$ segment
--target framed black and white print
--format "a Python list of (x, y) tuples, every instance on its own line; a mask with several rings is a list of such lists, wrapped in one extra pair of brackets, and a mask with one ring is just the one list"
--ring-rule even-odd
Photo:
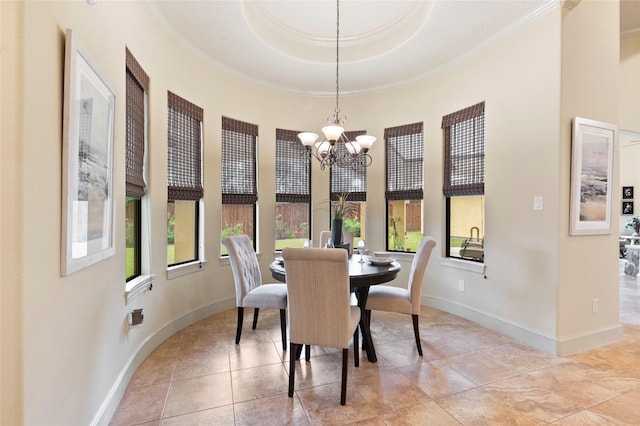
[(632, 186), (623, 186), (622, 189), (622, 199), (625, 200), (633, 200), (634, 196), (634, 187)]
[(622, 210), (621, 208), (622, 215), (633, 215), (634, 213), (634, 202), (632, 201), (622, 201)]
[(62, 198), (61, 275), (65, 276), (85, 268), (114, 254), (113, 197), (113, 153), (114, 137), (115, 93), (93, 64), (86, 50), (72, 31), (67, 29), (65, 48), (64, 100), (63, 117)]

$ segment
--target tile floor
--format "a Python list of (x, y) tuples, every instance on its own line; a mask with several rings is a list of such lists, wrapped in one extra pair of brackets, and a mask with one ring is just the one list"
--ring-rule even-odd
[(232, 310), (211, 316), (181, 331), (159, 346), (143, 363), (133, 377), (111, 425), (327, 425), (331, 424), (390, 425), (530, 425), (534, 424), (583, 425), (595, 424), (620, 425), (640, 424), (640, 293), (637, 280), (621, 274), (620, 282), (623, 341), (565, 358), (551, 356), (461, 318), (423, 306), (420, 321), (424, 357), (417, 355), (409, 316), (373, 311), (372, 329), (379, 362), (374, 364), (361, 357), (360, 367), (355, 369), (350, 358), (346, 407), (339, 404), (341, 351), (314, 347), (311, 362), (301, 361), (296, 368), (296, 391), (293, 398), (287, 397), (288, 375), (288, 357), (281, 347), (278, 312), (274, 310), (261, 311), (257, 330), (250, 330), (251, 312), (247, 317), (240, 345), (234, 345), (236, 312)]

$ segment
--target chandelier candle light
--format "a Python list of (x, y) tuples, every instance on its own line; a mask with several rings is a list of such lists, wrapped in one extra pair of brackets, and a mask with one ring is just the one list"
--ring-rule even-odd
[[(315, 157), (320, 163), (321, 170), (336, 165), (340, 167), (349, 167), (356, 169), (370, 166), (373, 158), (367, 153), (377, 138), (370, 135), (363, 135), (357, 136), (355, 141), (350, 141), (344, 133), (343, 124), (347, 117), (340, 113), (339, 98), (339, 0), (337, 0), (336, 15), (336, 104), (333, 115), (326, 118), (329, 124), (321, 129), (326, 139), (317, 142), (318, 134), (309, 132), (298, 133), (298, 137), (306, 149), (305, 158)], [(337, 143), (345, 143), (346, 152), (338, 153)]]

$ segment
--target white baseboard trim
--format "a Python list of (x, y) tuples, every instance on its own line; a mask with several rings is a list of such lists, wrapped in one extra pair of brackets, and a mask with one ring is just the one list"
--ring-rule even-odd
[(184, 328), (212, 315), (232, 309), (236, 306), (235, 297), (199, 308), (175, 320), (148, 337), (141, 345), (137, 352), (133, 354), (116, 379), (110, 391), (101, 405), (90, 424), (93, 425), (108, 425), (116, 410), (122, 398), (131, 379), (136, 371), (145, 359), (163, 342), (176, 333)]
[(446, 300), (423, 295), (421, 299), (422, 305), (427, 306), (450, 313), (475, 322), (485, 327), (505, 335), (535, 348), (556, 356), (566, 356), (616, 342), (622, 338), (622, 329), (620, 325), (576, 335), (559, 338), (547, 335), (539, 331), (530, 329), (523, 326), (478, 310)]

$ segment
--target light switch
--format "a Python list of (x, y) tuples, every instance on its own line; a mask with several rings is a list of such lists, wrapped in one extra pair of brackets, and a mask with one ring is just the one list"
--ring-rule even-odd
[(533, 209), (539, 211), (543, 210), (543, 196), (534, 196), (533, 199)]

